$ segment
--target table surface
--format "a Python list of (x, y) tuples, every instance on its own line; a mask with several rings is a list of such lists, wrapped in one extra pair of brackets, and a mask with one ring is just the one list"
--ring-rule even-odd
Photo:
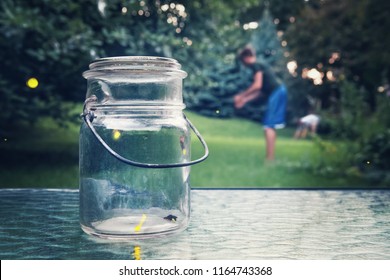
[(335, 191), (271, 190), (192, 190), (192, 209), (190, 227), (185, 231), (172, 236), (136, 241), (108, 241), (89, 236), (81, 231), (78, 220), (78, 190), (30, 189), (1, 189), (0, 194), (0, 259), (219, 259), (223, 260), (230, 259), (390, 259), (390, 191)]

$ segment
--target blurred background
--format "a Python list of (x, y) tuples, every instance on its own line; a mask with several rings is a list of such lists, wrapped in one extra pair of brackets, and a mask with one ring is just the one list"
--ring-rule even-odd
[[(2, 0), (0, 4), (0, 187), (78, 187), (78, 131), (81, 111), (87, 84), (81, 75), (91, 61), (99, 57), (133, 55), (146, 55), (172, 57), (178, 60), (189, 74), (184, 83), (184, 100), (187, 106), (186, 112), (210, 144), (211, 154), (209, 160), (192, 168), (192, 185), (196, 187), (318, 187), (367, 188), (390, 187), (390, 35), (390, 2), (379, 0), (221, 0), (211, 1), (201, 0), (173, 1), (151, 0)], [(260, 101), (248, 103), (242, 110), (234, 110), (232, 97), (251, 83), (251, 76), (236, 58), (239, 49), (249, 44), (255, 49), (259, 60), (268, 62), (286, 85), (289, 93), (288, 114), (288, 127), (280, 132), (277, 144), (277, 159), (273, 165), (264, 165), (264, 142), (261, 121), (265, 105)], [(293, 135), (299, 119), (312, 111), (321, 118), (316, 135), (310, 135), (304, 139), (294, 139)], [(194, 157), (202, 151), (194, 141)]]

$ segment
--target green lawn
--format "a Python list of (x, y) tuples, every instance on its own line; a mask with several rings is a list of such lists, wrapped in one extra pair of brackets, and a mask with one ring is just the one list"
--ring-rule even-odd
[[(344, 176), (338, 177), (327, 177), (314, 174), (308, 171), (311, 164), (318, 160), (319, 155), (312, 141), (308, 140), (292, 140), (293, 129), (287, 129), (281, 130), (278, 135), (277, 146), (277, 160), (272, 164), (264, 163), (264, 139), (261, 125), (247, 120), (239, 119), (214, 119), (203, 117), (191, 112), (186, 113), (205, 138), (210, 148), (210, 157), (204, 162), (192, 167), (191, 176), (192, 187), (311, 187), (364, 187), (368, 184), (356, 178)], [(78, 188), (78, 125), (72, 125), (66, 129), (59, 127), (49, 119), (44, 119), (35, 126), (20, 129), (1, 139), (0, 150), (2, 155), (0, 165), (0, 187), (65, 187)], [(193, 158), (202, 154), (202, 148), (193, 135)]]
[[(307, 187), (365, 187), (367, 183), (359, 180), (359, 178), (346, 176), (338, 177), (316, 175), (309, 171), (309, 167), (317, 161), (320, 155), (312, 140), (296, 140), (292, 138), (295, 129), (288, 128), (278, 131), (278, 136), (276, 150), (276, 159), (274, 163), (270, 164), (264, 161), (265, 155), (265, 144), (262, 125), (254, 122), (241, 119), (211, 119), (191, 113), (186, 114), (198, 128), (208, 143), (210, 150), (210, 155), (207, 161), (193, 167), (191, 174), (191, 181), (193, 186), (200, 187), (288, 187), (296, 188)], [(200, 155), (201, 146), (194, 143), (194, 155)]]

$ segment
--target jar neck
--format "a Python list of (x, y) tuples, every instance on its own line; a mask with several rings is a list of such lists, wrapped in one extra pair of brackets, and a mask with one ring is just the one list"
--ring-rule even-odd
[(134, 102), (118, 105), (119, 104), (112, 105), (114, 104), (92, 106), (91, 108), (94, 112), (97, 117), (101, 116), (124, 117), (175, 117), (183, 115), (183, 109), (186, 109), (184, 104), (179, 105), (170, 103), (142, 102)]
[(136, 102), (140, 103), (145, 102), (168, 103), (173, 103), (180, 106), (183, 102), (182, 87), (182, 80), (188, 75), (181, 69), (181, 65), (174, 59), (158, 57), (139, 56), (133, 57), (112, 57), (99, 59), (90, 64), (90, 70), (84, 72), (83, 75), (88, 81), (87, 99), (92, 96), (97, 96), (96, 103), (103, 105), (112, 104), (120, 104)]

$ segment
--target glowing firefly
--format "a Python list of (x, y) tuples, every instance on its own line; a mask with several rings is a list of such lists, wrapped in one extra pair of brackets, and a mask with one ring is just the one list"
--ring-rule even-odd
[(145, 221), (147, 217), (146, 214), (142, 214), (142, 215), (141, 219), (138, 225), (134, 228), (135, 232), (139, 232), (141, 229), (141, 228)]
[(32, 77), (28, 79), (26, 83), (26, 84), (29, 88), (34, 89), (38, 87), (39, 83), (37, 79), (33, 77)]
[(185, 146), (185, 138), (184, 136), (180, 136), (180, 145), (182, 150), (182, 154), (184, 155), (188, 154), (187, 153)]
[(113, 133), (113, 138), (114, 140), (118, 140), (121, 136), (121, 132), (118, 130), (114, 130)]

